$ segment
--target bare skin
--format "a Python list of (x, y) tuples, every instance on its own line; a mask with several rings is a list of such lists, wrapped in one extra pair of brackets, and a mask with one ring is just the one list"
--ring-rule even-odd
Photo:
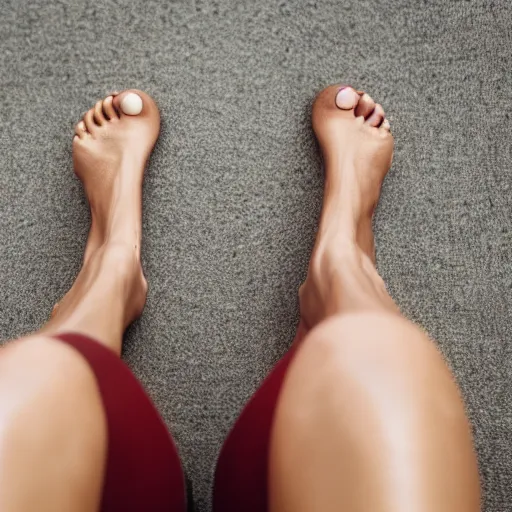
[(376, 270), (372, 220), (383, 180), (390, 167), (393, 149), (393, 140), (382, 108), (369, 97), (351, 89), (332, 86), (319, 93), (313, 108), (313, 127), (322, 151), (325, 167), (325, 193), (320, 224), (307, 278), (300, 291), (301, 323), (304, 338), (285, 380), (277, 408), (271, 442), (269, 477), (270, 510), (278, 512), (328, 511), (373, 512), (410, 511), (463, 512), (478, 511), (480, 506), (479, 478), (470, 429), (461, 398), (453, 377), (435, 346), (421, 330), (401, 316)]
[[(323, 151), (326, 167), (326, 190), (319, 232), (306, 281), (300, 291), (302, 321), (298, 337), (303, 340), (286, 379), (278, 407), (272, 439), (270, 475), (270, 507), (275, 511), (345, 510), (349, 511), (478, 510), (478, 477), (469, 428), (457, 388), (450, 373), (432, 342), (416, 327), (401, 317), (375, 269), (371, 220), (383, 180), (391, 162), (393, 142), (383, 110), (368, 97), (347, 89), (337, 95), (337, 88), (328, 88), (319, 95), (313, 110), (313, 125)], [(92, 336), (120, 355), (124, 328), (143, 311), (147, 287), (140, 265), (141, 189), (144, 168), (159, 131), (159, 113), (152, 99), (139, 91), (145, 107), (139, 117), (121, 115), (119, 106), (123, 93), (98, 103), (77, 126), (73, 146), (75, 171), (83, 183), (91, 207), (92, 223), (81, 272), (72, 288), (55, 309), (51, 321), (37, 334), (6, 345), (0, 359), (0, 511), (96, 511), (100, 500), (107, 440), (104, 415), (92, 372), (76, 351), (48, 337), (69, 330)]]
[(143, 99), (143, 110), (138, 116), (128, 116), (122, 113), (119, 105), (126, 92), (109, 96), (95, 105), (76, 126), (73, 147), (74, 171), (82, 182), (90, 205), (92, 222), (81, 271), (71, 289), (56, 307), (49, 322), (36, 334), (10, 343), (2, 350), (0, 360), (0, 508), (4, 512), (47, 511), (96, 511), (100, 502), (107, 440), (105, 418), (95, 379), (85, 361), (71, 348), (49, 337), (62, 332), (77, 332), (93, 337), (120, 356), (124, 329), (142, 312), (146, 298), (147, 285), (140, 264), (141, 220), (141, 198), (144, 169), (159, 132), (159, 113), (154, 101), (142, 91), (134, 91)]

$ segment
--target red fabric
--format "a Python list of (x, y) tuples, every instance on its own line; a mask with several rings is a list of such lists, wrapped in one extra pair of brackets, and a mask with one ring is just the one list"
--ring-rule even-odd
[(86, 359), (95, 375), (104, 406), (108, 431), (108, 441), (107, 460), (101, 512), (126, 512), (130, 511), (145, 512), (185, 512), (186, 505), (184, 477), (179, 457), (173, 440), (159, 414), (139, 383), (125, 364), (110, 350), (94, 340), (80, 334), (64, 334), (55, 337), (75, 348)]
[[(155, 407), (127, 366), (111, 351), (96, 341), (85, 336), (71, 333), (55, 337), (72, 346), (86, 359), (95, 375), (104, 406), (108, 429), (108, 449), (101, 512), (148, 512), (184, 512), (186, 508), (186, 492), (182, 468), (176, 447)], [(213, 512), (266, 512), (268, 507), (267, 500), (267, 473), (270, 437), (275, 409), (283, 381), (301, 335), (298, 335), (292, 349), (281, 359), (243, 410), (223, 446), (216, 469), (213, 497)]]
[(213, 512), (266, 512), (268, 508), (267, 475), (270, 437), (275, 409), (281, 388), (286, 372), (294, 354), (296, 345), (281, 359), (246, 406), (231, 431), (222, 448), (217, 465), (215, 479), (213, 498)]

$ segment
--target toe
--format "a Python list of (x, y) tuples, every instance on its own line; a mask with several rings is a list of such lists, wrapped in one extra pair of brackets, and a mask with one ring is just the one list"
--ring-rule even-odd
[(86, 136), (87, 132), (85, 124), (83, 121), (80, 121), (75, 127), (75, 135), (82, 139), (83, 138)]
[(377, 127), (383, 122), (384, 116), (384, 111), (381, 105), (377, 104), (372, 114), (367, 118), (367, 122), (370, 126)]
[(336, 105), (339, 109), (345, 110), (349, 110), (354, 108), (358, 103), (360, 97), (356, 91), (352, 87), (344, 86), (339, 89), (336, 95), (335, 101)]
[(370, 116), (374, 109), (375, 109), (376, 105), (373, 99), (365, 92), (361, 97), (355, 109), (355, 113), (356, 117), (363, 116), (366, 120)]
[[(154, 100), (147, 94), (142, 91), (135, 89), (128, 89), (114, 96), (113, 101), (113, 105), (118, 114), (121, 119), (126, 118), (134, 118), (145, 119), (152, 122), (157, 127), (159, 127), (160, 119), (158, 108)], [(137, 109), (141, 107), (141, 111)]]
[(94, 109), (90, 109), (85, 115), (83, 119), (84, 122), (87, 130), (91, 135), (94, 132), (97, 127), (97, 126), (94, 120)]
[(103, 100), (103, 112), (105, 117), (109, 120), (113, 119), (118, 117), (116, 112), (113, 106), (113, 95), (109, 96)]
[(95, 105), (93, 111), (93, 117), (97, 125), (102, 126), (106, 121), (105, 117), (103, 113), (103, 103), (100, 99)]
[(383, 119), (385, 120), (382, 122), (381, 128), (389, 132), (390, 130), (390, 124), (388, 120), (387, 119)]
[(113, 103), (121, 118), (124, 115), (133, 116), (137, 116), (141, 114), (144, 110), (145, 104), (144, 100), (141, 94), (133, 90), (127, 90), (114, 97)]

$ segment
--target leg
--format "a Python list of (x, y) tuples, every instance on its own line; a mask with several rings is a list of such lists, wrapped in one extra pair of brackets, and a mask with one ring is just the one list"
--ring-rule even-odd
[(479, 511), (479, 479), (470, 430), (459, 392), (452, 376), (436, 347), (420, 329), (401, 317), (375, 269), (371, 219), (379, 196), (381, 184), (391, 162), (392, 140), (382, 110), (366, 95), (361, 96), (351, 89), (330, 87), (319, 95), (313, 109), (313, 125), (324, 155), (326, 178), (324, 205), (319, 231), (306, 282), (300, 290), (301, 315), (310, 330), (299, 348), (284, 382), (275, 415), (271, 440), (269, 470), (269, 509), (276, 511), (344, 510), (351, 511)]
[(38, 335), (11, 343), (1, 351), (0, 363), (0, 510), (25, 512), (33, 510), (50, 511), (76, 510), (81, 512), (97, 510), (101, 495), (104, 472), (107, 435), (105, 416), (94, 378), (87, 365), (72, 349), (52, 339)]
[(144, 168), (159, 131), (159, 115), (155, 102), (138, 90), (144, 106), (139, 116), (127, 116), (119, 109), (126, 92), (98, 102), (77, 126), (73, 145), (74, 171), (82, 181), (91, 207), (92, 224), (82, 268), (72, 288), (54, 310), (51, 320), (35, 335), (7, 344), (0, 352), (0, 510), (5, 511), (62, 511), (125, 510), (184, 510), (183, 475), (174, 445), (156, 411), (138, 383), (120, 359), (123, 333), (129, 323), (139, 316), (144, 305), (147, 286), (140, 266), (141, 192)]
[(469, 427), (458, 391), (451, 375), (434, 345), (419, 329), (401, 317), (376, 270), (371, 217), (379, 198), (381, 184), (391, 164), (393, 141), (382, 108), (369, 97), (347, 89), (340, 96), (332, 86), (320, 94), (313, 107), (313, 126), (323, 151), (326, 174), (324, 205), (317, 240), (307, 279), (300, 291), (301, 320), (295, 342), (245, 407), (222, 448), (216, 470), (214, 492), (214, 510), (220, 512), (307, 511), (356, 510), (478, 510), (479, 482)]

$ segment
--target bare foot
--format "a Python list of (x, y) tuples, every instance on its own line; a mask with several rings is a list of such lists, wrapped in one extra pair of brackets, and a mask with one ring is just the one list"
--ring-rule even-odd
[[(141, 200), (143, 176), (146, 164), (158, 136), (160, 120), (158, 109), (153, 100), (141, 91), (132, 90), (109, 96), (96, 104), (76, 126), (73, 141), (73, 157), (75, 173), (82, 182), (91, 208), (91, 227), (84, 256), (83, 267), (72, 288), (52, 312), (52, 317), (45, 330), (63, 330), (77, 323), (84, 324), (85, 316), (94, 324), (102, 323), (88, 318), (94, 311), (90, 308), (76, 306), (95, 294), (102, 295), (107, 287), (114, 288), (125, 303), (118, 306), (123, 318), (118, 330), (123, 331), (142, 311), (146, 297), (147, 286), (140, 263), (141, 221)], [(128, 94), (136, 93), (142, 100), (143, 108), (139, 115), (125, 115), (121, 109), (121, 104)]]
[[(393, 138), (382, 107), (365, 93), (357, 92), (350, 87), (330, 86), (322, 91), (314, 101), (312, 116), (313, 128), (323, 155), (325, 171), (325, 184), (323, 208), (315, 246), (309, 267), (308, 276), (300, 291), (301, 316), (307, 327), (311, 328), (328, 316), (336, 313), (345, 301), (345, 296), (333, 297), (339, 287), (331, 287), (332, 279), (337, 279), (340, 273), (351, 274), (354, 265), (363, 268), (367, 285), (382, 292), (382, 300), (387, 301), (384, 285), (375, 268), (375, 252), (372, 228), (372, 217), (379, 198), (382, 183), (391, 165), (393, 150)], [(391, 302), (389, 308), (397, 309)]]
[[(140, 240), (140, 199), (142, 183), (145, 166), (159, 133), (159, 113), (154, 101), (142, 91), (126, 91), (116, 96), (109, 96), (102, 101), (98, 101), (94, 107), (88, 111), (76, 126), (73, 142), (73, 157), (75, 173), (82, 182), (91, 208), (92, 222), (87, 248), (84, 257), (85, 262), (93, 251), (106, 241), (114, 239), (122, 243)], [(135, 93), (142, 98), (144, 107), (141, 113), (136, 116), (125, 115), (120, 108), (120, 104), (125, 95)], [(125, 215), (135, 209), (134, 215), (128, 215), (133, 222), (126, 222)], [(120, 232), (118, 228), (128, 229), (128, 233)]]

